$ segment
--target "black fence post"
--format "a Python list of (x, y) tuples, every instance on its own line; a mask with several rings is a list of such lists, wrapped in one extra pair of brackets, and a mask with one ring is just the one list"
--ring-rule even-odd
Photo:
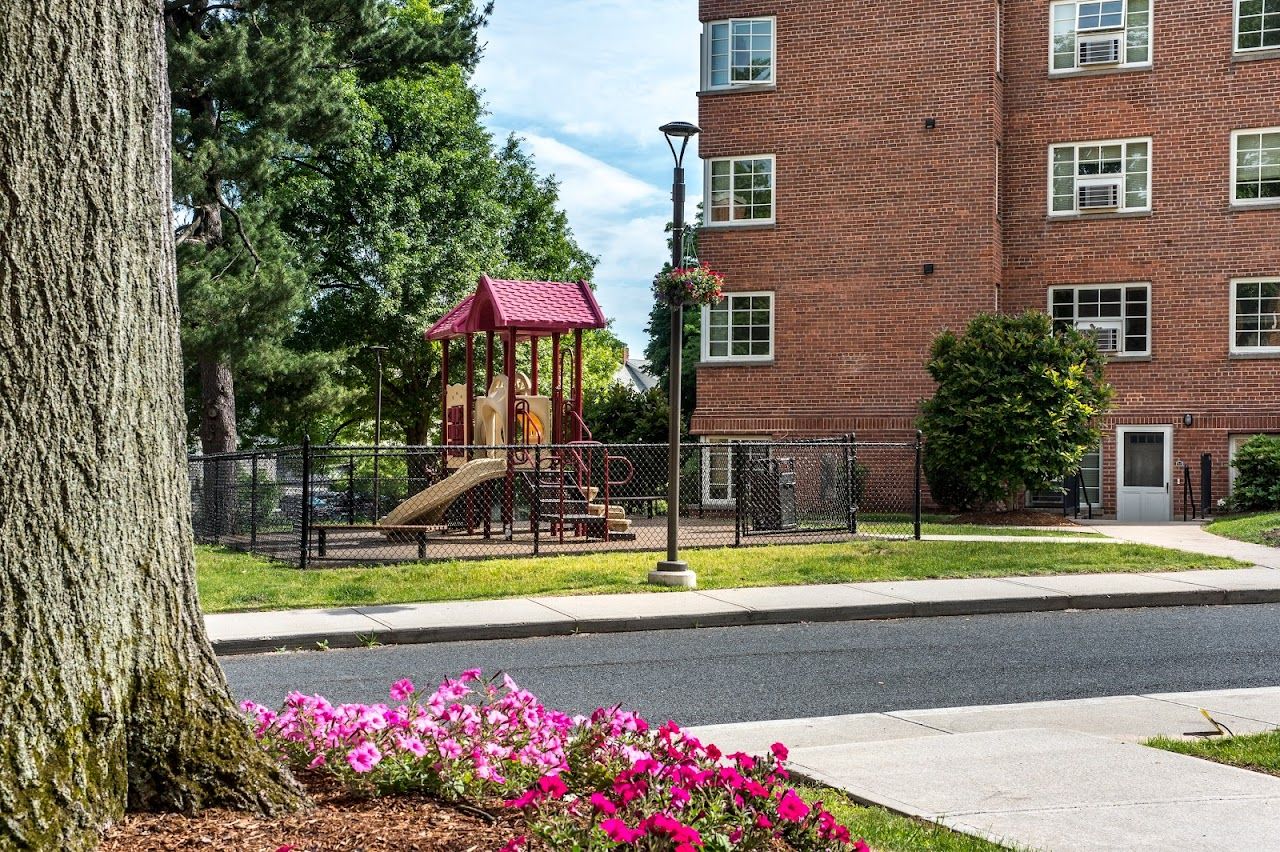
[(856, 535), (858, 530), (858, 512), (860, 477), (857, 454), (856, 433), (852, 432), (847, 435), (846, 442), (846, 474), (847, 496), (847, 521), (850, 533)]
[(1201, 514), (1202, 518), (1207, 518), (1214, 507), (1212, 496), (1212, 476), (1213, 472), (1212, 457), (1211, 453), (1203, 453), (1201, 457), (1201, 501), (1202, 509)]
[(734, 491), (735, 517), (735, 536), (734, 543), (735, 547), (741, 545), (743, 528), (745, 517), (743, 510), (743, 502), (746, 497), (745, 478), (743, 474), (743, 460), (742, 443), (738, 441), (732, 441), (730, 448), (732, 467), (732, 478)]
[(347, 484), (348, 524), (354, 527), (355, 523), (355, 486), (354, 482), (355, 474), (355, 459), (353, 453), (349, 458)]
[(258, 509), (258, 454), (255, 450), (251, 457), (250, 509), (250, 552), (255, 551), (257, 543)]
[(920, 541), (922, 537), (922, 458), (923, 432), (917, 429), (914, 449), (915, 453), (914, 466), (914, 503), (913, 507), (914, 525), (914, 538)]
[[(533, 555), (538, 556), (540, 551), (541, 501), (542, 497), (541, 488), (539, 484), (541, 476), (541, 445), (534, 445), (534, 463), (532, 481), (533, 485), (530, 494), (530, 505), (531, 523), (533, 530)], [(608, 523), (608, 513), (606, 509), (606, 526)]]
[(301, 536), (299, 560), (299, 568), (305, 570), (308, 566), (311, 519), (311, 467), (312, 461), (309, 435), (304, 435), (302, 443), (302, 496), (301, 519)]

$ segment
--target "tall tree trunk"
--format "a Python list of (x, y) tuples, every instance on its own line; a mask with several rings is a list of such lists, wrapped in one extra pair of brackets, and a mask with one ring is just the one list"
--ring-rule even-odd
[[(204, 456), (234, 452), (237, 448), (236, 419), (233, 375), (226, 363), (214, 355), (202, 354), (198, 359), (201, 393), (200, 437)], [(233, 460), (205, 461), (203, 468), (201, 526), (198, 531), (201, 540), (215, 541), (234, 532), (236, 464)]]
[(169, 107), (159, 0), (100, 0), (96, 3), (12, 3), (0, 22), (0, 291), (0, 709), (0, 849), (82, 849), (96, 845), (99, 829), (130, 808), (194, 809), (215, 804), (266, 810), (298, 805), (301, 793), (288, 775), (256, 745), (238, 713), (206, 639), (195, 593), (185, 469), (169, 176)]

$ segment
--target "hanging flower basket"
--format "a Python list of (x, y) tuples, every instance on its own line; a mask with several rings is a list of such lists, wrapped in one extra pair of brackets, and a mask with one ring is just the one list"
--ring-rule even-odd
[(653, 291), (658, 300), (669, 305), (698, 306), (717, 303), (722, 300), (724, 280), (722, 276), (705, 265), (678, 268), (661, 273), (654, 278)]

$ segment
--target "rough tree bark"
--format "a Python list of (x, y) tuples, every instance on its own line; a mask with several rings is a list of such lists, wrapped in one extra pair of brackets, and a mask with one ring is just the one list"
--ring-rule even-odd
[(95, 846), (99, 829), (129, 808), (192, 809), (218, 804), (263, 810), (293, 807), (302, 801), (296, 783), (257, 747), (236, 710), (204, 632), (195, 592), (185, 468), (169, 175), (169, 107), (159, 0), (101, 0), (92, 4), (62, 2), (10, 3), (0, 18), (0, 412), (0, 848), (79, 849)]

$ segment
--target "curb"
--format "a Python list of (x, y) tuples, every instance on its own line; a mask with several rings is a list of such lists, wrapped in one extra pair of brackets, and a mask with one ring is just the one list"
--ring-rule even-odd
[(1280, 602), (1280, 588), (1223, 589), (1189, 584), (1186, 590), (1157, 590), (1106, 593), (1096, 592), (1065, 593), (1035, 586), (1036, 577), (1006, 578), (1007, 583), (1026, 588), (1026, 595), (981, 597), (962, 599), (913, 601), (885, 595), (886, 603), (853, 604), (724, 610), (722, 605), (706, 611), (605, 618), (597, 617), (571, 618), (557, 612), (554, 619), (508, 623), (484, 623), (394, 628), (371, 618), (371, 630), (342, 630), (210, 640), (216, 654), (223, 656), (312, 649), (319, 643), (329, 648), (356, 648), (370, 645), (402, 645), (565, 636), (592, 633), (613, 633), (717, 627), (752, 626), (1014, 613), (1194, 606), (1244, 605)]

